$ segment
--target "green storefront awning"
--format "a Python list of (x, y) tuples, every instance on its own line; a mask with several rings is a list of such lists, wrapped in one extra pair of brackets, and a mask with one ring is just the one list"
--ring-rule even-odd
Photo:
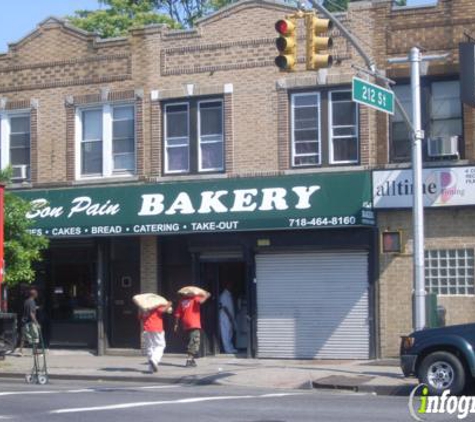
[(33, 230), (50, 237), (59, 237), (161, 234), (287, 229), (307, 229), (355, 226), (366, 226), (375, 224), (371, 200), (371, 173), (359, 172), (308, 174), (272, 177), (224, 179), (184, 182), (145, 184), (99, 187), (81, 187), (58, 189), (18, 191), (18, 195), (34, 203), (36, 209), (27, 216), (34, 221)]

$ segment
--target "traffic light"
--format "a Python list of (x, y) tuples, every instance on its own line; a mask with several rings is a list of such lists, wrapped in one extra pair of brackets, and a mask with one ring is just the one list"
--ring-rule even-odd
[(297, 62), (297, 53), (296, 30), (295, 21), (290, 19), (283, 19), (276, 22), (275, 27), (276, 31), (280, 34), (276, 41), (276, 45), (279, 55), (275, 59), (275, 64), (280, 70), (289, 72), (293, 70)]
[(333, 59), (328, 51), (333, 45), (333, 41), (331, 37), (326, 36), (322, 36), (333, 28), (333, 23), (328, 19), (320, 19), (315, 15), (311, 14), (306, 16), (306, 64), (307, 70), (316, 70), (329, 67), (332, 65)]

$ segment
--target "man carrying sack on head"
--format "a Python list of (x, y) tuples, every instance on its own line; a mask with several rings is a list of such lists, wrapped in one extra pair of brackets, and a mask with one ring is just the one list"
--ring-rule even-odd
[(177, 332), (180, 319), (181, 321), (182, 327), (187, 333), (188, 339), (186, 367), (195, 367), (197, 366), (195, 358), (198, 354), (200, 349), (201, 331), (201, 305), (207, 301), (212, 296), (208, 292), (196, 287), (191, 286), (180, 289), (178, 292), (181, 298), (175, 312), (175, 322), (174, 331)]
[(167, 301), (166, 299), (158, 295), (152, 294), (142, 294), (134, 296), (133, 300), (139, 307), (139, 317), (143, 324), (143, 338), (151, 373), (157, 372), (159, 364), (163, 356), (166, 345), (165, 335), (163, 323), (163, 315), (166, 313), (171, 313), (172, 303)]

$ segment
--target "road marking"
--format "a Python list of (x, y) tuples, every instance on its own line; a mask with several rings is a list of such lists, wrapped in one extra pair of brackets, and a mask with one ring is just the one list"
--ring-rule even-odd
[(81, 408), (58, 409), (49, 412), (49, 414), (54, 414), (77, 413), (99, 411), (116, 410), (120, 410), (141, 407), (166, 405), (169, 404), (186, 404), (203, 402), (218, 401), (233, 400), (256, 399), (275, 398), (280, 397), (301, 395), (305, 393), (277, 393), (275, 394), (254, 395), (234, 396), (221, 396), (199, 397), (183, 399), (163, 401), (145, 402), (137, 402), (120, 404)]
[(52, 394), (68, 394), (89, 393), (105, 391), (129, 390), (134, 389), (159, 389), (178, 388), (180, 385), (154, 385), (156, 386), (122, 387), (106, 387), (88, 388), (72, 390), (52, 390), (30, 391), (22, 391), (0, 392), (0, 397), (4, 396), (27, 395)]
[(49, 394), (53, 394), (61, 392), (59, 391), (49, 390), (45, 390), (43, 391), (24, 391), (4, 392), (0, 392), (0, 396), (4, 396), (23, 395), (30, 395)]

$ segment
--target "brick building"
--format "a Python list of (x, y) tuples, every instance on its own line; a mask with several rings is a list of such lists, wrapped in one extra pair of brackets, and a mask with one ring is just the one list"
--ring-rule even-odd
[[(473, 255), (475, 243), (472, 220), (474, 211), (471, 193), (471, 173), (473, 169), (475, 133), (473, 127), (475, 115), (472, 107), (461, 103), (459, 89), (459, 43), (466, 42), (475, 30), (475, 21), (471, 12), (475, 6), (471, 1), (445, 1), (441, 0), (428, 7), (410, 8), (392, 8), (388, 2), (373, 2), (374, 27), (381, 30), (376, 37), (378, 65), (387, 69), (387, 75), (398, 83), (394, 91), (407, 103), (410, 90), (408, 85), (410, 72), (408, 65), (389, 65), (384, 61), (391, 57), (405, 56), (413, 45), (421, 46), (426, 53), (450, 53), (447, 60), (431, 63), (425, 70), (422, 78), (423, 126), (426, 133), (424, 148), (424, 173), (426, 217), (425, 221), (426, 281), (427, 291), (438, 295), (438, 303), (446, 309), (446, 324), (473, 322), (475, 318), (474, 273)], [(384, 357), (398, 355), (399, 336), (409, 331), (412, 323), (411, 310), (412, 272), (412, 228), (411, 215), (405, 194), (392, 197), (398, 204), (387, 202), (388, 196), (382, 198), (375, 194), (379, 230), (403, 230), (403, 254), (380, 254), (379, 296), (381, 353)], [(386, 170), (374, 173), (374, 190), (382, 187), (381, 181), (411, 182), (411, 173), (403, 170), (408, 167), (410, 149), (407, 134), (401, 128), (400, 117), (396, 115), (392, 121), (388, 121), (388, 142), (378, 142), (378, 167)], [(385, 125), (381, 122), (381, 131)]]
[[(336, 66), (316, 73), (304, 71), (303, 49), (299, 49), (299, 72), (284, 75), (275, 69), (274, 22), (295, 10), (273, 1), (242, 0), (200, 21), (195, 29), (175, 31), (159, 25), (133, 30), (127, 38), (101, 40), (56, 18), (48, 18), (0, 57), (0, 106), (2, 166), (14, 165), (16, 190), (24, 197), (42, 206), (32, 213), (35, 230), (52, 238), (45, 261), (37, 270), (45, 301), (45, 323), (50, 345), (96, 347), (100, 353), (116, 348), (137, 348), (140, 344), (139, 327), (130, 297), (140, 291), (156, 291), (172, 299), (178, 286), (197, 283), (212, 291), (214, 298), (204, 311), (204, 353), (220, 353), (217, 298), (226, 281), (233, 282), (237, 316), (236, 347), (250, 355), (262, 357), (329, 358), (365, 358), (397, 354), (398, 336), (410, 330), (411, 256), (379, 254), (379, 232), (388, 229), (404, 230), (407, 254), (411, 248), (409, 211), (378, 208), (378, 226), (372, 209), (371, 170), (406, 169), (404, 131), (399, 130), (398, 147), (393, 149), (398, 116), (393, 119), (351, 101), (352, 64), (363, 64), (349, 44), (334, 30)], [(406, 66), (387, 67), (385, 58), (406, 53), (413, 40), (395, 34), (414, 30), (414, 39), (432, 52), (449, 50), (454, 54), (447, 64), (430, 66), (429, 75), (453, 92), (458, 75), (457, 44), (475, 23), (458, 16), (462, 2), (444, 1), (429, 9), (392, 8), (388, 1), (356, 2), (341, 19), (352, 28), (388, 75), (403, 83), (409, 74)], [(472, 248), (467, 207), (428, 211), (427, 232), (429, 248)], [(466, 290), (464, 294), (439, 298), (447, 306), (449, 323), (470, 320), (474, 294)], [(435, 162), (438, 167), (470, 164), (473, 153), (472, 110), (464, 106), (463, 161)], [(168, 336), (169, 351), (181, 350), (181, 339)], [(442, 46), (437, 25), (451, 32), (449, 41)], [(473, 252), (462, 257), (473, 263)], [(442, 224), (454, 221), (450, 229)]]

